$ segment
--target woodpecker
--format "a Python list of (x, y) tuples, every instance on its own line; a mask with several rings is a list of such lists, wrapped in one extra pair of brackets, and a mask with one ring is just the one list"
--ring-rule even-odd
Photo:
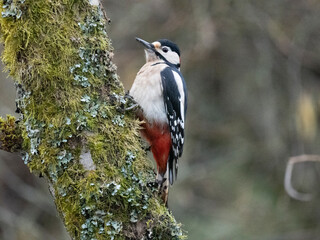
[(178, 169), (178, 160), (181, 156), (183, 151), (185, 121), (187, 106), (187, 91), (185, 82), (180, 70), (181, 59), (179, 47), (171, 41), (166, 39), (161, 39), (151, 43), (139, 38), (135, 39), (145, 47), (146, 62), (142, 67), (137, 74), (129, 93), (140, 106), (142, 110), (137, 113), (139, 118), (143, 122), (141, 132), (142, 137), (144, 137), (150, 145), (152, 153), (157, 165), (157, 181), (160, 187), (162, 198), (167, 204), (169, 181), (171, 185), (177, 177)]

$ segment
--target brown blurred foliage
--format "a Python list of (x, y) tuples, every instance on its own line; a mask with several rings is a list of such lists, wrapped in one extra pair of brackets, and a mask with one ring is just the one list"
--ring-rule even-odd
[[(103, 0), (104, 5), (112, 22), (109, 28), (109, 35), (113, 41), (118, 72), (126, 88), (130, 88), (136, 73), (144, 62), (143, 48), (134, 40), (136, 36), (151, 41), (161, 38), (168, 38), (178, 43), (182, 52), (182, 72), (186, 80), (189, 92), (189, 106), (187, 116), (187, 131), (185, 152), (180, 162), (178, 181), (171, 189), (169, 206), (187, 231), (190, 239), (211, 240), (220, 239), (254, 239), (283, 240), (318, 239), (320, 231), (320, 208), (317, 203), (320, 195), (310, 202), (300, 202), (289, 198), (283, 188), (284, 171), (289, 156), (306, 153), (319, 154), (320, 134), (319, 130), (320, 104), (320, 4), (319, 0), (238, 0), (174, 0), (130, 0)], [(68, 239), (56, 214), (54, 206), (43, 181), (28, 173), (19, 157), (1, 152), (0, 159), (0, 239), (6, 240), (25, 239)], [(294, 186), (299, 190), (317, 194), (319, 182), (319, 165), (305, 162), (294, 169)], [(12, 82), (2, 74), (0, 84), (0, 115), (14, 112), (14, 90)]]

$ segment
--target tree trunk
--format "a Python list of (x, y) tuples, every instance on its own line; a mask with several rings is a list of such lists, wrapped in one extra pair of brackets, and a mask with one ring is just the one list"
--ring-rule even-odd
[(107, 33), (106, 24), (108, 20), (98, 0), (1, 0), (2, 17), (0, 19), (1, 34), (4, 45), (3, 60), (10, 75), (14, 78), (17, 89), (17, 107), (21, 114), (20, 119), (15, 123), (12, 117), (0, 120), (0, 148), (9, 151), (20, 151), (24, 161), (32, 172), (46, 177), (59, 213), (72, 239), (185, 239), (185, 237), (179, 225), (157, 195), (157, 189), (153, 188), (154, 173), (139, 140), (139, 123), (132, 112), (124, 110), (132, 104), (124, 95), (124, 89), (117, 76), (115, 66), (112, 62), (112, 48)]

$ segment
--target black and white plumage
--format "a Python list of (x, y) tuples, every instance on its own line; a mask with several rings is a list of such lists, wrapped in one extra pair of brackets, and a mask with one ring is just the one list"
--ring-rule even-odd
[[(181, 157), (183, 151), (184, 137), (185, 118), (187, 107), (187, 101), (186, 86), (183, 78), (179, 70), (171, 66), (169, 66), (161, 71), (161, 75), (163, 91), (163, 96), (171, 137), (172, 144), (168, 162), (169, 178), (170, 184), (173, 184), (174, 178), (178, 177), (177, 176), (178, 168), (178, 158)], [(173, 173), (173, 169), (175, 170)]]
[(136, 39), (145, 46), (146, 59), (146, 63), (139, 71), (129, 93), (140, 106), (142, 110), (139, 114), (139, 118), (144, 121), (143, 128), (141, 132), (143, 137), (150, 143), (152, 152), (157, 164), (157, 168), (158, 172), (157, 179), (161, 185), (169, 180), (172, 185), (177, 175), (178, 167), (178, 158), (182, 156), (184, 141), (184, 132), (187, 103), (187, 94), (186, 85), (180, 70), (180, 51), (177, 45), (167, 39), (163, 39), (150, 43), (138, 38)]

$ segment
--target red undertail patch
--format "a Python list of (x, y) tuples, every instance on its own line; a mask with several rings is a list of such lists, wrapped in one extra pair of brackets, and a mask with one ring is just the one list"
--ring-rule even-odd
[(149, 142), (155, 161), (156, 161), (159, 174), (163, 175), (166, 173), (167, 167), (167, 162), (169, 155), (171, 147), (171, 137), (169, 129), (168, 124), (162, 124), (150, 123), (146, 122), (142, 124), (143, 129), (141, 131), (143, 137)]

